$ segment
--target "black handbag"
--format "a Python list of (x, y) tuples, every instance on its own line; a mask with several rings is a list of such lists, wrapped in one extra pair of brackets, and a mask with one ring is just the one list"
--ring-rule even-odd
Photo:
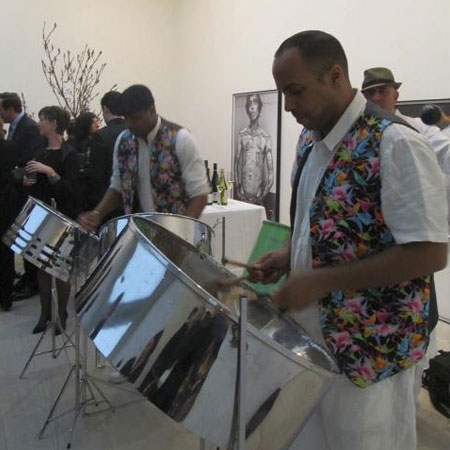
[(436, 356), (430, 360), (429, 368), (424, 371), (422, 378), (422, 385), (428, 390), (431, 401), (436, 410), (446, 417), (450, 419), (450, 351), (446, 351), (440, 350), (437, 356)]

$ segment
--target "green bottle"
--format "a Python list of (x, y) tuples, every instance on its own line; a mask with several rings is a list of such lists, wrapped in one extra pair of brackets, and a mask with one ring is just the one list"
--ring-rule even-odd
[(223, 168), (220, 169), (219, 180), (219, 186), (220, 200), (220, 204), (224, 206), (228, 204), (228, 188), (225, 177)]

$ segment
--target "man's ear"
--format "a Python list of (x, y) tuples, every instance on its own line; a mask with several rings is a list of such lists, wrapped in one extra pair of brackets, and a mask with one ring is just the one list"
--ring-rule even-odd
[(329, 76), (332, 83), (335, 84), (340, 82), (341, 79), (342, 81), (343, 76), (343, 72), (342, 67), (338, 64), (334, 64), (329, 71)]

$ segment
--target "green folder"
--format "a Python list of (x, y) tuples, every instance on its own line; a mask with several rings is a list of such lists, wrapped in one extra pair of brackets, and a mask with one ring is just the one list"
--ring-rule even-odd
[[(263, 221), (259, 234), (248, 261), (251, 264), (263, 255), (268, 252), (277, 250), (283, 247), (290, 234), (290, 227), (276, 222), (268, 221)], [(246, 283), (261, 295), (270, 295), (278, 285), (282, 284), (286, 278), (286, 275), (281, 278), (275, 283), (268, 284), (256, 283), (247, 280)], [(248, 273), (246, 270), (244, 274)]]

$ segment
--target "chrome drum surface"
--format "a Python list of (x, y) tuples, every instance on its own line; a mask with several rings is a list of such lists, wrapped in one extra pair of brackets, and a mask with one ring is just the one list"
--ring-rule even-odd
[(239, 295), (244, 293), (249, 297), (248, 312), (248, 327), (246, 413), (246, 431), (249, 439), (260, 439), (259, 449), (284, 449), (309, 416), (332, 382), (336, 368), (334, 361), (325, 350), (312, 342), (289, 316), (280, 312), (267, 298), (255, 298), (255, 293), (243, 283), (233, 287), (221, 280), (236, 277), (214, 260), (158, 224), (138, 216), (128, 220), (120, 234), (76, 296), (75, 302), (80, 323), (99, 351), (150, 401), (173, 419), (185, 425), (189, 430), (222, 447), (227, 446), (232, 434), (237, 372), (238, 328), (237, 306)]
[(3, 237), (3, 242), (16, 253), (20, 255), (39, 268), (57, 278), (67, 282), (70, 278), (75, 267), (75, 257), (79, 257), (79, 266), (78, 275), (79, 281), (84, 280), (96, 262), (99, 249), (99, 240), (95, 235), (84, 230), (74, 221), (35, 198), (29, 197), (21, 211)]

